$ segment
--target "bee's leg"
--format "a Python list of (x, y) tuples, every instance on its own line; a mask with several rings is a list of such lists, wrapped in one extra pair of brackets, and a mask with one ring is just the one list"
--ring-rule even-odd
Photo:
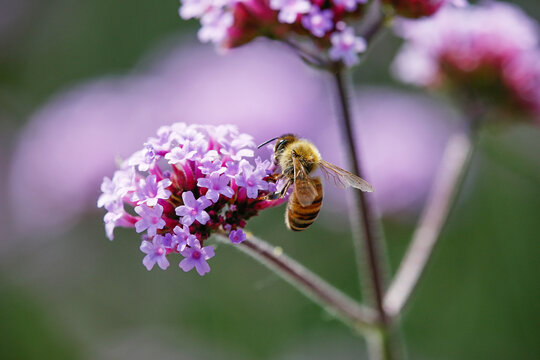
[(274, 200), (279, 199), (284, 197), (291, 185), (292, 185), (293, 181), (289, 180), (282, 189), (281, 191), (272, 194), (268, 194), (266, 197), (270, 200)]
[(279, 173), (276, 173), (272, 174), (268, 176), (268, 180), (275, 182), (276, 182), (283, 176)]

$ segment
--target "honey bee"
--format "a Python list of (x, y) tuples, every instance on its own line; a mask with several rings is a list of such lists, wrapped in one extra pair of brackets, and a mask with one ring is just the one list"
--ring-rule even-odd
[(288, 201), (285, 217), (286, 226), (293, 231), (302, 231), (309, 227), (316, 219), (322, 206), (323, 189), (320, 177), (311, 177), (310, 174), (320, 167), (324, 174), (333, 179), (335, 183), (345, 187), (350, 186), (366, 192), (372, 192), (373, 188), (369, 183), (357, 176), (337, 166), (322, 159), (318, 149), (308, 140), (299, 138), (292, 134), (286, 134), (269, 140), (258, 146), (259, 148), (277, 139), (274, 149), (275, 163), (281, 167), (281, 173), (276, 174), (276, 178), (286, 180), (285, 184), (281, 191), (269, 195), (268, 198), (275, 199), (285, 196), (289, 188), (293, 184), (293, 191)]

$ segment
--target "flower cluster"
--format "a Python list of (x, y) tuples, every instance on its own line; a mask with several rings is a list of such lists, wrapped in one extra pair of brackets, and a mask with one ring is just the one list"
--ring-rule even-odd
[(107, 236), (112, 240), (115, 227), (134, 227), (137, 233), (143, 233), (140, 249), (145, 255), (143, 263), (149, 271), (156, 264), (164, 270), (169, 266), (168, 255), (179, 254), (184, 258), (178, 265), (185, 271), (195, 268), (201, 276), (210, 270), (207, 260), (214, 256), (213, 246), (204, 246), (205, 240), (215, 231), (227, 232), (232, 243), (241, 243), (246, 237), (242, 230), (248, 219), (256, 215), (260, 210), (281, 204), (285, 199), (265, 200), (265, 195), (276, 191), (276, 184), (273, 175), (275, 165), (270, 161), (257, 158), (254, 165), (246, 159), (254, 156), (254, 144), (250, 135), (239, 133), (234, 126), (202, 126), (178, 123), (158, 129), (157, 137), (149, 138), (143, 148), (124, 161), (120, 169), (116, 171), (112, 179), (105, 177), (101, 186), (102, 193), (98, 200), (98, 207), (104, 207), (108, 211), (104, 218)]
[(517, 7), (504, 3), (491, 2), (486, 4), (461, 8), (446, 7), (431, 18), (413, 21), (403, 21), (398, 28), (399, 32), (407, 41), (394, 62), (395, 73), (401, 80), (418, 85), (447, 89), (462, 97), (476, 99), (502, 110), (517, 113), (540, 114), (540, 52), (538, 48), (538, 28), (536, 23)]
[(288, 41), (295, 36), (301, 36), (306, 39), (319, 50), (326, 51), (331, 61), (342, 61), (345, 65), (350, 66), (358, 62), (358, 54), (365, 51), (366, 44), (364, 39), (356, 35), (349, 21), (359, 19), (363, 13), (363, 7), (368, 0), (243, 0), (181, 0), (180, 15), (183, 19), (199, 18), (202, 26), (198, 34), (200, 40), (204, 42), (212, 42), (227, 48), (237, 47), (246, 43), (259, 36), (265, 36), (269, 38)]

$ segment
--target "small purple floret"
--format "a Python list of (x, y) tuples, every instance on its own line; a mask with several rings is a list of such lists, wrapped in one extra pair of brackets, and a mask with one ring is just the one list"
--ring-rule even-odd
[(302, 17), (302, 25), (311, 32), (314, 36), (318, 37), (322, 37), (329, 31), (334, 27), (333, 16), (334, 16), (333, 11), (329, 9), (321, 11), (318, 6), (313, 6), (309, 14)]
[(239, 186), (245, 187), (247, 191), (247, 196), (254, 199), (258, 197), (258, 190), (268, 190), (268, 183), (262, 179), (266, 177), (266, 173), (264, 169), (256, 168), (254, 172), (251, 165), (246, 160), (242, 160), (239, 165), (241, 173), (235, 177), (236, 184)]
[(131, 201), (136, 201), (139, 205), (145, 203), (149, 206), (155, 206), (160, 198), (165, 200), (169, 198), (172, 193), (168, 190), (165, 189), (173, 183), (168, 179), (164, 179), (158, 182), (156, 180), (156, 175), (149, 175), (146, 179), (140, 180), (138, 190), (134, 194)]
[(232, 198), (234, 195), (234, 191), (229, 185), (230, 179), (227, 175), (222, 175), (218, 172), (213, 172), (209, 178), (199, 178), (197, 184), (200, 187), (209, 189), (205, 195), (205, 197), (215, 203), (219, 200), (219, 196), (222, 195), (228, 198)]
[(185, 145), (182, 147), (176, 147), (172, 149), (169, 153), (165, 155), (165, 159), (171, 164), (176, 164), (182, 162), (186, 160), (191, 160), (196, 155), (197, 151), (189, 148), (189, 147)]
[(212, 246), (201, 247), (199, 240), (194, 240), (189, 243), (190, 247), (186, 247), (183, 251), (179, 252), (185, 257), (179, 264), (179, 267), (186, 272), (190, 270), (195, 267), (197, 272), (202, 276), (206, 273), (210, 271), (210, 267), (206, 261), (214, 256), (214, 250)]
[(189, 191), (182, 194), (182, 198), (184, 205), (180, 206), (175, 209), (176, 214), (181, 217), (181, 223), (188, 226), (192, 224), (196, 219), (200, 224), (204, 225), (210, 218), (208, 214), (204, 209), (213, 204), (212, 202), (204, 196), (202, 196), (196, 200), (192, 192)]
[(299, 15), (308, 13), (311, 7), (311, 3), (307, 0), (270, 0), (270, 7), (274, 10), (279, 10), (278, 19), (281, 23), (285, 23), (290, 24), (294, 23)]
[(189, 227), (185, 225), (183, 225), (182, 229), (181, 227), (177, 226), (173, 229), (177, 242), (176, 246), (177, 246), (176, 250), (179, 252), (183, 251), (186, 248), (187, 244), (197, 239), (194, 235), (190, 233)]
[(153, 236), (156, 235), (156, 231), (163, 228), (165, 225), (165, 221), (161, 217), (163, 211), (163, 207), (158, 204), (152, 208), (145, 204), (141, 204), (134, 209), (137, 214), (141, 216), (141, 219), (135, 223), (135, 228), (137, 233), (147, 230), (149, 236)]
[(240, 229), (236, 230), (234, 230), (230, 232), (229, 237), (230, 241), (235, 244), (238, 244), (246, 240), (246, 234)]
[(358, 53), (364, 52), (366, 50), (367, 46), (365, 39), (355, 36), (353, 28), (347, 27), (342, 31), (333, 33), (330, 38), (332, 46), (329, 51), (329, 55), (332, 60), (337, 61), (341, 60), (345, 65), (350, 66), (357, 64), (359, 61)]
[(334, 5), (338, 6), (342, 6), (348, 11), (355, 11), (357, 7), (357, 4), (365, 4), (369, 1), (365, 0), (333, 0)]
[(163, 244), (163, 237), (159, 235), (155, 235), (152, 242), (143, 240), (141, 244), (140, 249), (143, 253), (148, 254), (143, 258), (143, 263), (149, 272), (156, 263), (163, 270), (167, 269), (170, 264), (166, 257), (167, 252), (165, 247)]

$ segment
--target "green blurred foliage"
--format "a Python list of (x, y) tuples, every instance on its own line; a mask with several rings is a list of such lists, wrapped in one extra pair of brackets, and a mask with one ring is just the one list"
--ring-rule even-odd
[[(12, 239), (19, 244), (7, 255), (2, 255), (0, 269), (0, 359), (106, 359), (143, 358), (147, 351), (159, 358), (269, 359), (292, 358), (292, 354), (319, 354), (322, 358), (327, 339), (340, 339), (336, 359), (363, 359), (364, 350), (362, 340), (274, 275), (230, 247), (221, 246), (211, 264), (213, 271), (204, 277), (174, 269), (147, 272), (141, 264), (142, 255), (138, 249), (139, 238), (131, 231), (121, 231), (113, 243), (106, 241), (100, 215), (92, 214), (76, 228), (61, 237), (49, 238), (45, 234), (41, 243), (22, 238)], [(539, 358), (540, 284), (537, 279), (540, 255), (540, 183), (538, 130), (522, 128), (506, 134), (487, 132), (482, 139), (461, 200), (457, 205), (424, 280), (403, 320), (403, 332), (411, 359), (531, 359)], [(27, 0), (28, 6), (19, 19), (22, 25), (0, 49), (0, 110), (2, 131), (16, 132), (36, 108), (60, 90), (92, 77), (129, 72), (145, 53), (179, 33), (194, 39), (197, 25), (177, 18), (178, 1), (119, 0), (115, 1)], [(358, 281), (349, 232), (322, 220), (305, 233), (291, 234), (283, 227), (283, 208), (271, 210), (250, 222), (249, 229), (274, 243), (352, 296), (358, 297)], [(365, 64), (354, 76), (358, 83), (394, 85), (386, 69), (399, 43), (389, 32), (382, 37)], [(392, 269), (396, 268), (408, 242), (413, 225), (388, 219), (384, 223)], [(540, 7), (535, 0), (518, 2), (535, 18), (540, 18)]]

